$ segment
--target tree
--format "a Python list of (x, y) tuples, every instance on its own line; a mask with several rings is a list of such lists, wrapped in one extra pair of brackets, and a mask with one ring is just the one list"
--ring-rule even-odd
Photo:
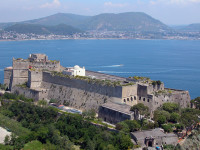
[(169, 112), (170, 113), (175, 112), (179, 112), (179, 108), (180, 108), (178, 104), (177, 103), (173, 103), (169, 102), (168, 103), (164, 103), (162, 107), (162, 109)]
[(194, 104), (195, 108), (200, 110), (200, 97), (198, 97), (194, 99), (190, 102), (193, 104)]
[(180, 115), (178, 113), (174, 112), (173, 112), (170, 117), (170, 121), (174, 123), (177, 123), (179, 121), (180, 117)]
[(159, 126), (160, 126), (165, 123), (166, 123), (166, 117), (162, 115), (161, 114), (158, 118), (157, 123), (158, 121)]
[(164, 110), (158, 110), (154, 111), (154, 120), (157, 121), (160, 115), (161, 116), (165, 116), (167, 121), (171, 120), (170, 119), (170, 113)]
[(38, 105), (42, 106), (46, 106), (47, 105), (47, 101), (45, 100), (39, 100), (38, 103)]
[(175, 125), (176, 129), (176, 132), (179, 132), (183, 130), (184, 129), (184, 125), (182, 124), (177, 124)]
[(91, 110), (84, 111), (82, 114), (83, 117), (87, 119), (92, 119), (93, 120), (95, 118), (96, 114), (95, 109), (89, 109)]
[(129, 133), (130, 131), (129, 126), (123, 121), (118, 123), (117, 122), (116, 129), (119, 130), (120, 130), (124, 132)]
[(149, 108), (142, 103), (139, 103), (131, 107), (130, 111), (132, 111), (136, 114), (141, 115), (145, 117), (147, 117), (149, 114)]
[(10, 139), (11, 138), (7, 135), (6, 135), (4, 140), (4, 144), (7, 145), (9, 145)]
[(162, 127), (163, 128), (165, 132), (172, 132), (173, 131), (171, 125), (169, 124), (163, 124)]
[(141, 127), (139, 123), (135, 120), (125, 120), (124, 122), (128, 125), (130, 132), (138, 131), (140, 128)]
[(120, 133), (119, 135), (118, 133), (117, 140), (119, 144), (119, 149), (121, 150), (125, 150), (129, 149), (133, 147), (133, 144), (130, 139), (129, 135), (123, 134), (125, 133)]

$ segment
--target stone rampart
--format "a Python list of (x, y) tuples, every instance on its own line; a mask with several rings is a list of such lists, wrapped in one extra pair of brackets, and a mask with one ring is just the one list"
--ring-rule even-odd
[(39, 88), (41, 86), (42, 80), (42, 72), (40, 71), (33, 71), (29, 70), (28, 73), (28, 83), (27, 84), (29, 88)]
[[(162, 106), (164, 104), (162, 103), (171, 102), (177, 103), (183, 108), (190, 107), (190, 100), (191, 102), (190, 96), (188, 91), (177, 90), (173, 90), (172, 92), (165, 94), (166, 93), (156, 95), (155, 93), (154, 98), (154, 100), (152, 104), (152, 109), (153, 111), (157, 109), (157, 108)], [(168, 88), (167, 90), (169, 90)]]
[(27, 88), (20, 87), (18, 86), (14, 86), (11, 91), (11, 93), (22, 94), (25, 96), (25, 97), (34, 99), (36, 101), (40, 99), (39, 97), (39, 93), (41, 92)]
[(9, 68), (5, 68), (4, 71), (4, 83), (9, 90), (11, 87), (12, 82), (11, 84), (11, 82), (13, 70), (12, 71), (12, 67), (7, 67)]
[(93, 83), (89, 83), (88, 81), (84, 80), (76, 79), (72, 78), (72, 79), (64, 77), (50, 75), (52, 74), (48, 72), (43, 72), (43, 82), (45, 82), (60, 85), (72, 88), (74, 88), (90, 92), (94, 92), (94, 91), (99, 94), (105, 95), (109, 97), (123, 98), (122, 97), (122, 87), (120, 86), (109, 86)]
[(44, 68), (44, 70), (55, 71), (60, 71), (60, 62), (58, 61), (51, 61), (53, 62), (49, 61), (47, 62), (30, 62), (30, 66), (32, 66), (34, 68), (43, 70)]

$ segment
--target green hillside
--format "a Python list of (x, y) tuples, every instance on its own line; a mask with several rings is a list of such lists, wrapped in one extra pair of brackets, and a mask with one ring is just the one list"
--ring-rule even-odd
[[(25, 29), (19, 29), (19, 25), (13, 25), (15, 26), (9, 25), (13, 28), (11, 29), (16, 28), (22, 32), (29, 32), (27, 28), (30, 28), (30, 24), (32, 24), (31, 29), (32, 31), (47, 34), (52, 31), (47, 30), (47, 26), (56, 26), (62, 24), (68, 25), (85, 31), (91, 30), (106, 31), (131, 31), (136, 32), (134, 31), (143, 32), (168, 32), (172, 30), (172, 29), (158, 20), (157, 20), (146, 14), (141, 12), (128, 12), (126, 13), (122, 13), (116, 14), (112, 13), (102, 14), (94, 16), (84, 16), (66, 13), (60, 13), (46, 17), (41, 18), (39, 19), (31, 20), (19, 23), (17, 24), (27, 24), (22, 27)], [(11, 28), (7, 27), (6, 30), (10, 29)], [(6, 26), (6, 23), (1, 25)], [(40, 26), (39, 25), (45, 26), (45, 28)], [(59, 31), (59, 33), (63, 33), (61, 32)]]
[(54, 26), (46, 26), (34, 24), (16, 24), (14, 25), (13, 25), (4, 29), (6, 31), (12, 31), (18, 33), (27, 34), (34, 33), (32, 34), (46, 35), (50, 34), (65, 35), (77, 33), (82, 32), (82, 31), (71, 26), (63, 24), (58, 25)]
[(180, 29), (179, 28), (180, 31), (193, 32), (200, 32), (200, 23), (195, 23), (197, 24), (191, 24)]
[(65, 24), (76, 27), (78, 25), (83, 21), (91, 17), (87, 16), (85, 16), (73, 14), (67, 13), (59, 13), (49, 16), (33, 20), (25, 21), (22, 23), (37, 24), (49, 26), (53, 26), (61, 24)]
[(147, 31), (154, 32), (167, 31), (171, 30), (169, 27), (159, 21), (144, 13), (136, 12), (128, 12), (130, 13), (111, 14), (102, 14), (89, 18), (82, 23), (79, 27), (82, 29), (87, 30), (105, 30), (124, 31), (142, 31), (146, 32)]

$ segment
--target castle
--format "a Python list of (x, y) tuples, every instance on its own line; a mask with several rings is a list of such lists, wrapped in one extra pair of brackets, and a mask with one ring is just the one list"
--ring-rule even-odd
[(176, 102), (182, 107), (188, 107), (190, 103), (190, 96), (188, 91), (165, 88), (163, 83), (159, 81), (153, 81), (148, 78), (142, 77), (133, 77), (125, 78), (86, 70), (78, 66), (74, 66), (73, 68), (67, 68), (60, 65), (60, 61), (50, 60), (48, 58), (45, 54), (30, 54), (29, 59), (13, 59), (13, 66), (5, 68), (4, 73), (4, 83), (12, 93), (23, 94), (27, 97), (32, 98), (36, 101), (44, 99), (44, 100), (57, 99), (59, 104), (67, 103), (70, 106), (83, 110), (95, 109), (100, 111), (100, 116), (111, 122), (113, 114), (110, 117), (108, 113), (104, 114), (107, 111), (114, 113), (119, 116), (118, 112), (124, 113), (121, 109), (128, 110), (130, 106), (132, 106), (138, 103), (142, 103), (149, 107), (151, 113), (166, 102)]

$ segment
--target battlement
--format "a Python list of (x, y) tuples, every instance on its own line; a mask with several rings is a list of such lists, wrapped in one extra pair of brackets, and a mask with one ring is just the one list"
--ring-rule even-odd
[[(4, 75), (4, 82), (9, 88), (13, 92), (19, 88), (16, 85), (27, 83), (27, 87), (25, 91), (21, 88), (20, 89), (21, 94), (24, 94), (28, 97), (34, 97), (35, 100), (44, 99), (54, 99), (58, 100), (60, 104), (67, 102), (70, 106), (75, 107), (78, 109), (89, 109), (93, 108), (97, 109), (103, 104), (107, 102), (115, 102), (119, 104), (125, 104), (129, 106), (132, 106), (139, 103), (142, 103), (150, 108), (150, 113), (156, 109), (161, 106), (165, 102), (174, 102), (179, 103), (181, 107), (187, 107), (190, 100), (189, 92), (180, 90), (168, 89), (164, 88), (164, 83), (160, 81), (153, 81), (146, 77), (138, 77), (138, 76), (127, 78), (91, 71), (86, 70), (76, 65), (76, 66), (70, 68), (66, 68), (61, 66), (59, 61), (48, 60), (48, 57), (44, 54), (30, 54), (29, 58), (27, 59), (18, 58), (18, 59), (13, 58), (13, 66), (9, 68), (5, 68)], [(31, 90), (28, 93), (27, 90)]]
[(30, 54), (29, 58), (28, 59), (32, 62), (44, 62), (48, 61), (48, 56), (47, 56), (44, 54)]

